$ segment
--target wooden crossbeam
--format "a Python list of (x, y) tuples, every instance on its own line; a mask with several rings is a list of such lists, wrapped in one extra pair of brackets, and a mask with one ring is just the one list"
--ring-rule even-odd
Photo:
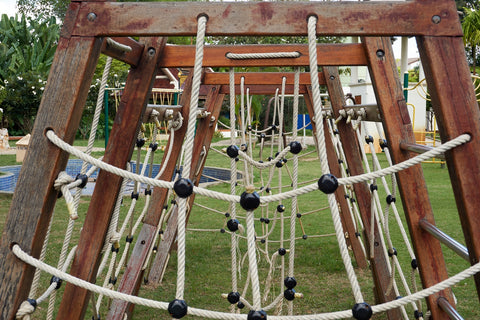
[(458, 20), (457, 10), (454, 2), (446, 0), (436, 1), (416, 1), (348, 2), (251, 2), (247, 3), (191, 2), (166, 3), (158, 2), (139, 3), (131, 2), (82, 2), (79, 7), (78, 18), (72, 31), (72, 35), (87, 36), (196, 36), (197, 19), (200, 14), (208, 16), (206, 35), (215, 36), (290, 36), (307, 35), (307, 17), (314, 15), (318, 17), (317, 36), (368, 36), (389, 36), (394, 35), (409, 36), (414, 35), (447, 36), (463, 36)]

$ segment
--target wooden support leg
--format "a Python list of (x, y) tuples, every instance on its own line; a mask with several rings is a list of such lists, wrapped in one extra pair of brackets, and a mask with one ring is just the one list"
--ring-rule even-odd
[[(411, 152), (403, 151), (399, 148), (400, 142), (415, 143), (412, 126), (399, 80), (397, 69), (392, 51), (390, 38), (371, 38), (362, 38), (369, 64), (369, 70), (383, 122), (387, 139), (394, 162), (399, 163), (412, 157)], [(422, 169), (419, 164), (408, 169), (400, 171), (397, 175), (397, 179), (402, 201), (418, 263), (421, 278), (424, 287), (429, 287), (447, 278), (448, 276), (440, 244), (433, 236), (422, 230), (418, 225), (419, 219), (425, 219), (434, 225), (434, 218), (427, 191)], [(428, 305), (434, 319), (448, 319), (447, 315), (438, 307), (436, 302), (442, 295), (454, 306), (451, 290), (444, 290), (427, 298)]]
[[(371, 208), (372, 204), (370, 191), (365, 183), (353, 184), (356, 200), (364, 226), (364, 231), (365, 243), (368, 244), (374, 241), (375, 244), (373, 253), (369, 252), (370, 246), (366, 245), (367, 251), (367, 256), (370, 262), (374, 281), (377, 303), (382, 303), (396, 299), (393, 289), (389, 295), (384, 294), (387, 292), (390, 279), (390, 273), (388, 267), (388, 259), (383, 248), (379, 245), (381, 236), (376, 221), (371, 221)], [(361, 154), (356, 134), (352, 127), (343, 120), (337, 124), (350, 174), (353, 176), (359, 175), (364, 173)], [(339, 116), (338, 112), (342, 109), (345, 104), (344, 95), (340, 81), (337, 67), (324, 67), (323, 69), (331, 103), (335, 116)], [(401, 319), (401, 313), (399, 309), (388, 310), (387, 315), (389, 319)], [(374, 225), (373, 239), (370, 231), (372, 222)]]
[[(128, 264), (119, 286), (119, 291), (124, 293), (137, 295), (143, 275), (142, 268), (156, 234), (159, 217), (159, 211), (155, 211), (149, 210), (149, 217), (158, 222), (154, 225), (145, 222), (142, 228)], [(198, 177), (200, 177), (208, 150), (212, 136), (215, 130), (215, 126), (220, 110), (224, 95), (219, 93), (220, 86), (213, 87), (207, 97), (206, 106), (207, 111), (212, 113), (210, 117), (201, 120), (197, 127), (198, 135), (197, 133), (198, 140), (203, 140), (204, 143), (195, 145), (200, 147), (195, 148), (192, 158), (192, 162), (199, 171)], [(123, 320), (126, 313), (130, 317), (134, 306), (130, 306), (126, 301), (114, 300), (110, 309), (107, 319), (116, 319)], [(161, 206), (153, 205), (158, 203), (153, 202), (152, 207), (158, 207), (163, 208), (164, 198)], [(184, 137), (186, 126), (182, 127)], [(150, 216), (151, 215), (157, 215), (158, 219)], [(173, 172), (174, 166), (170, 173), (170, 178)], [(181, 141), (177, 144), (181, 146)], [(176, 161), (172, 159), (174, 165)], [(159, 250), (157, 254), (162, 254)], [(195, 182), (198, 184), (199, 179)], [(191, 170), (195, 173), (197, 171)]]
[(50, 127), (64, 140), (71, 143), (78, 127), (101, 47), (102, 40), (94, 38), (62, 37), (59, 42), (33, 131), (28, 153), (22, 167), (0, 244), (0, 260), (2, 264), (0, 271), (0, 319), (13, 319), (21, 302), (27, 298), (34, 273), (34, 269), (19, 260), (11, 253), (10, 248), (13, 243), (19, 244), (23, 250), (35, 257), (39, 257), (53, 209), (57, 196), (53, 184), (60, 171), (66, 167), (68, 155), (50, 143), (43, 133)]
[[(359, 238), (355, 237), (356, 230), (351, 216), (349, 213), (348, 205), (343, 188), (338, 188), (335, 194), (340, 207), (340, 212), (344, 234), (347, 235), (346, 240), (352, 248), (353, 253), (358, 266), (361, 268), (367, 268), (367, 263), (360, 242)], [(327, 127), (325, 127), (325, 138), (328, 160), (330, 169), (335, 176), (340, 176), (340, 170), (337, 156), (334, 151), (332, 141), (329, 135)], [(307, 94), (304, 94), (304, 98), (307, 106), (307, 109), (310, 115), (314, 115), (312, 92), (307, 87)], [(316, 128), (314, 121), (312, 121), (313, 132), (315, 132)]]
[[(420, 54), (427, 78), (428, 89), (431, 95), (432, 103), (443, 142), (454, 138), (463, 133), (469, 133), (472, 137), (470, 142), (446, 153), (447, 164), (467, 247), (469, 251), (471, 264), (479, 263), (480, 254), (480, 216), (478, 212), (480, 207), (480, 189), (477, 184), (480, 176), (480, 110), (476, 98), (468, 65), (465, 56), (464, 46), (461, 37), (418, 37), (417, 41)], [(475, 279), (477, 291), (480, 299), (480, 275), (476, 274)]]
[[(158, 60), (166, 43), (166, 38), (146, 38), (144, 52), (137, 68), (131, 69), (128, 76), (123, 96), (112, 129), (112, 134), (107, 146), (104, 161), (118, 167), (125, 168), (126, 164), (130, 159), (148, 97), (156, 74)], [(75, 256), (70, 271), (71, 275), (91, 282), (95, 280), (97, 271), (100, 261), (101, 252), (110, 220), (122, 182), (122, 178), (105, 171), (100, 171), (82, 230)], [(85, 314), (90, 294), (87, 290), (79, 288), (69, 283), (65, 288), (57, 319), (83, 319)]]
[[(215, 130), (215, 126), (220, 110), (224, 98), (224, 94), (220, 94), (220, 86), (214, 86), (209, 89), (207, 97), (207, 109), (215, 120), (208, 119), (204, 119), (197, 125), (197, 132), (194, 143), (195, 148), (192, 158), (192, 166), (191, 175), (190, 179), (197, 185), (198, 185), (205, 162), (206, 157), (208, 153), (211, 141)], [(154, 285), (160, 282), (165, 267), (168, 262), (168, 256), (176, 239), (177, 229), (177, 211), (175, 210), (172, 214), (169, 220), (162, 240), (158, 249), (158, 253), (153, 262), (151, 272), (148, 281), (153, 283)], [(189, 203), (188, 208), (190, 208), (187, 213), (187, 221), (192, 207), (195, 194), (189, 197)]]

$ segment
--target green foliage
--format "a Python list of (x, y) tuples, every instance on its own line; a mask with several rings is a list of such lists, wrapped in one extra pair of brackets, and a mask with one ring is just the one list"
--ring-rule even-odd
[(59, 34), (59, 26), (54, 18), (45, 19), (41, 17), (37, 19), (21, 16), (9, 17), (3, 14), (0, 21), (0, 106), (4, 111), (1, 126), (8, 126), (11, 135), (25, 134), (31, 131), (33, 123), (42, 95), (50, 67), (52, 63), (56, 48)]

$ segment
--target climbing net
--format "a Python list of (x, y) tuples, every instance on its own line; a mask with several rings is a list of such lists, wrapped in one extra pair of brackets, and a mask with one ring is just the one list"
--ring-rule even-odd
[[(240, 310), (247, 306), (248, 311), (247, 320), (268, 319), (341, 319), (345, 318), (368, 319), (374, 314), (401, 307), (404, 318), (408, 319), (404, 306), (411, 305), (417, 318), (422, 318), (421, 305), (416, 302), (480, 271), (480, 264), (475, 265), (454, 276), (427, 289), (416, 291), (414, 280), (409, 284), (403, 273), (390, 235), (389, 216), (392, 212), (398, 224), (412, 264), (412, 274), (416, 274), (415, 257), (396, 207), (396, 186), (394, 174), (469, 141), (471, 136), (464, 134), (425, 153), (395, 165), (389, 160), (389, 166), (383, 169), (373, 149), (373, 140), (367, 131), (365, 142), (371, 147), (373, 168), (366, 166), (367, 173), (356, 176), (348, 176), (346, 167), (341, 165), (341, 176), (331, 175), (326, 150), (326, 136), (332, 139), (340, 164), (346, 163), (341, 142), (336, 135), (336, 123), (322, 106), (319, 90), (315, 31), (316, 19), (312, 16), (308, 22), (308, 34), (316, 146), (322, 174), (318, 181), (307, 181), (302, 187), (298, 180), (299, 160), (303, 147), (297, 140), (297, 131), (293, 129), (291, 142), (287, 144), (283, 141), (283, 121), (286, 78), (276, 93), (274, 124), (265, 132), (252, 128), (249, 93), (245, 93), (242, 79), (240, 98), (240, 120), (235, 113), (234, 70), (230, 70), (230, 146), (225, 150), (230, 162), (230, 193), (195, 186), (189, 178), (192, 174), (192, 161), (201, 77), (206, 18), (201, 16), (198, 21), (198, 29), (190, 106), (181, 163), (183, 168), (177, 171), (173, 181), (159, 180), (164, 168), (153, 178), (150, 166), (147, 174), (147, 163), (153, 164), (153, 155), (158, 146), (153, 142), (149, 147), (140, 170), (140, 152), (137, 158), (136, 173), (116, 167), (88, 155), (94, 143), (89, 141), (86, 154), (63, 142), (52, 130), (46, 132), (47, 139), (60, 148), (86, 162), (77, 179), (60, 174), (55, 186), (65, 196), (70, 218), (57, 268), (44, 264), (45, 250), (39, 260), (29, 256), (16, 244), (12, 250), (17, 257), (40, 270), (54, 275), (47, 290), (37, 298), (37, 287), (33, 286), (28, 300), (23, 303), (17, 314), (18, 318), (27, 318), (42, 301), (50, 299), (47, 318), (52, 318), (56, 291), (63, 280), (96, 293), (98, 298), (92, 305), (95, 318), (99, 318), (99, 308), (104, 296), (154, 308), (167, 310), (173, 318), (183, 318), (186, 314), (213, 319), (246, 319)], [(354, 298), (353, 309), (328, 313), (301, 315), (293, 315), (293, 299), (301, 297), (295, 276), (295, 256), (297, 241), (297, 221), (301, 225), (303, 239), (308, 238), (302, 227), (298, 196), (320, 191), (328, 204), (341, 257)], [(113, 290), (127, 257), (136, 230), (140, 225), (150, 202), (152, 187), (164, 188), (174, 197), (177, 209), (177, 277), (175, 298), (169, 302), (160, 302), (129, 295)], [(230, 203), (221, 232), (231, 234), (231, 279), (230, 292), (223, 295), (232, 304), (230, 312), (211, 311), (187, 306), (186, 287), (187, 248), (186, 243), (188, 213), (190, 209), (188, 199), (194, 194)], [(128, 180), (134, 181), (131, 205), (123, 223), (119, 225), (119, 214), (122, 197), (118, 198), (104, 246), (104, 255), (98, 272), (99, 276), (107, 269), (102, 287), (71, 276), (66, 272), (75, 254), (75, 247), (70, 248), (71, 230), (78, 216), (77, 210), (80, 199), (80, 191), (96, 167), (124, 178), (124, 188)], [(396, 280), (398, 275), (406, 296), (386, 303), (371, 306), (367, 304), (353, 265), (346, 241), (335, 191), (341, 187), (351, 200), (348, 209), (359, 235), (374, 230), (364, 230), (351, 186), (356, 183), (367, 183), (370, 187), (372, 204), (371, 225), (383, 230), (380, 242), (390, 259), (389, 263), (390, 281), (388, 289), (400, 297), (400, 290)], [(259, 139), (261, 152), (257, 159), (264, 159), (263, 153), (266, 138), (270, 138), (270, 154), (267, 160), (256, 160), (253, 154), (253, 141)], [(140, 184), (145, 184), (145, 207), (138, 216), (133, 218)], [(183, 124), (183, 119), (178, 116), (169, 120), (168, 130), (171, 137)], [(299, 75), (298, 68), (295, 74), (295, 86), (293, 119), (297, 120)], [(351, 122), (359, 141), (363, 140), (358, 127), (364, 115), (360, 111)], [(260, 280), (259, 261), (262, 257), (267, 261), (268, 271), (265, 281)], [(377, 180), (387, 193), (387, 205), (382, 209), (378, 192)], [(242, 291), (240, 284), (243, 263), (249, 261)], [(120, 240), (125, 234), (127, 241), (122, 256), (118, 259)], [(159, 231), (172, 212), (166, 208), (158, 227)], [(291, 179), (290, 187), (281, 186), (285, 171)], [(375, 244), (372, 240), (362, 251), (372, 254)], [(137, 140), (137, 150), (143, 147), (144, 140), (141, 131)], [(290, 215), (286, 213), (286, 207), (282, 202), (289, 200), (291, 205)], [(390, 160), (388, 146), (383, 144), (385, 154)], [(364, 164), (369, 163), (366, 153), (362, 153)], [(288, 311), (284, 312), (282, 307), (286, 299)], [(280, 288), (276, 291), (271, 288), (277, 282)], [(150, 256), (144, 263), (144, 269), (148, 267)], [(155, 124), (156, 113), (151, 113), (152, 120)], [(249, 57), (236, 56), (231, 59), (244, 59)], [(239, 167), (243, 178), (237, 178)], [(69, 191), (73, 188), (77, 188), (73, 196)], [(275, 179), (279, 187), (271, 186)], [(94, 166), (87, 171), (87, 163)], [(392, 177), (390, 186), (386, 176)], [(274, 235), (279, 235), (279, 240), (273, 240)], [(273, 278), (279, 268), (279, 277)], [(39, 283), (37, 274), (33, 283)], [(237, 134), (241, 142), (237, 146)], [(276, 169), (279, 177), (274, 179)], [(168, 163), (169, 152), (164, 163)], [(288, 164), (292, 163), (291, 173)]]

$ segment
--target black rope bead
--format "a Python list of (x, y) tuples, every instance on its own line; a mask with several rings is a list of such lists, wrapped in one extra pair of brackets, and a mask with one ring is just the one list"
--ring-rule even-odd
[(237, 163), (239, 160), (239, 158), (237, 157), (234, 159)]
[(339, 133), (338, 129), (334, 129), (333, 131), (334, 135), (338, 135)]
[(119, 251), (119, 247), (114, 245), (112, 245), (111, 248), (111, 252), (114, 253), (118, 253)]
[(240, 204), (244, 210), (255, 210), (260, 204), (260, 197), (257, 192), (248, 192), (246, 191), (241, 194), (240, 200)]
[(355, 235), (357, 238), (362, 236), (361, 235), (359, 232), (355, 232)]
[(132, 192), (131, 195), (131, 199), (135, 199), (138, 200), (139, 198), (139, 193), (137, 192), (138, 193)]
[(353, 307), (352, 309), (353, 317), (358, 320), (366, 320), (370, 319), (373, 313), (372, 309), (369, 304), (368, 304), (364, 302), (362, 303), (356, 303)]
[(227, 300), (232, 304), (238, 303), (240, 300), (240, 293), (238, 292), (230, 292), (227, 297)]
[(261, 239), (260, 241), (262, 244), (266, 243), (266, 240), (265, 239)]
[(418, 268), (418, 264), (416, 259), (412, 259), (411, 261), (411, 265), (412, 269), (416, 269)]
[(318, 189), (327, 194), (330, 194), (334, 192), (338, 187), (338, 181), (336, 177), (334, 175), (330, 174), (323, 174), (318, 181)]
[(267, 161), (272, 161), (273, 159), (274, 158), (269, 156), (267, 159)]
[(297, 215), (297, 219), (298, 217), (299, 219), (303, 216), (302, 215), (301, 213), (297, 213), (296, 217)]
[(226, 212), (224, 215), (226, 216), (224, 217), (228, 217), (226, 218), (230, 217), (230, 213)]
[(176, 299), (172, 301), (171, 301), (168, 306), (168, 311), (171, 316), (176, 319), (179, 319), (183, 317), (187, 314), (188, 307), (186, 302), (184, 300)]
[(241, 144), (240, 149), (241, 151), (246, 152), (247, 152), (248, 148), (247, 144)]
[(284, 284), (287, 289), (293, 289), (297, 284), (296, 279), (293, 277), (286, 277), (284, 280)]
[(117, 277), (112, 277), (114, 278), (110, 277), (109, 282), (109, 284), (115, 285), (117, 281)]
[(50, 284), (54, 283), (55, 281), (56, 285), (55, 290), (57, 290), (61, 287), (62, 281), (62, 279), (58, 277), (54, 276), (52, 276), (50, 282)]
[(245, 306), (246, 305), (242, 302), (240, 300), (237, 304), (237, 306), (239, 309), (243, 309)]
[(283, 204), (279, 204), (277, 207), (277, 211), (280, 212), (284, 212), (285, 210), (285, 206)]
[(350, 175), (350, 171), (347, 167), (345, 170), (347, 175)]
[(423, 314), (421, 311), (416, 310), (415, 309), (414, 314), (415, 319), (418, 319), (422, 317), (422, 319), (424, 315)]
[(126, 239), (126, 243), (132, 243), (134, 238), (133, 236), (129, 235), (127, 235)]
[(153, 151), (151, 152), (155, 152), (158, 148), (158, 143), (150, 143), (149, 148)]
[(351, 203), (355, 203), (356, 201), (356, 199), (352, 197), (350, 200)]
[(344, 196), (345, 199), (349, 199), (350, 197), (350, 195), (346, 194)]
[(373, 137), (370, 135), (366, 136), (365, 135), (365, 140), (367, 144), (369, 143), (373, 143), (374, 141)]
[(286, 249), (284, 248), (280, 248), (278, 249), (278, 253), (280, 256), (284, 256), (286, 253)]
[(266, 135), (263, 133), (261, 133), (260, 136), (261, 139), (265, 139)]
[(267, 315), (265, 311), (261, 310), (257, 311), (252, 310), (248, 313), (247, 320), (265, 320), (267, 319)]
[(250, 125), (247, 126), (247, 131), (252, 131), (252, 126)]
[(283, 167), (283, 163), (280, 159), (275, 165), (278, 169), (279, 168)]
[(289, 143), (290, 148), (290, 152), (293, 154), (297, 154), (301, 152), (302, 148), (302, 146), (300, 142), (297, 141), (293, 141)]
[(391, 195), (389, 195), (386, 197), (386, 201), (389, 206), (391, 203), (395, 203), (396, 202), (396, 198)]
[(264, 220), (265, 224), (269, 224), (270, 223), (270, 219), (269, 218), (265, 218)]
[(239, 150), (238, 146), (234, 145), (230, 145), (227, 149), (226, 151), (228, 156), (231, 158), (236, 158), (238, 155)]
[(344, 162), (342, 159), (338, 159), (338, 163), (341, 164)]
[(293, 301), (295, 299), (295, 295), (296, 291), (293, 289), (286, 289), (284, 292), (284, 298), (289, 301)]
[(304, 234), (302, 237), (303, 240), (306, 240), (308, 237), (308, 235)]
[(145, 189), (145, 195), (152, 195), (152, 190), (151, 189), (147, 189), (146, 191)]
[(80, 179), (82, 181), (80, 185), (79, 184), (78, 188), (84, 188), (87, 184), (88, 180), (88, 176), (86, 174), (82, 174), (81, 173), (77, 174), (77, 175), (75, 179), (76, 180)]
[(275, 131), (277, 128), (277, 127), (274, 123), (271, 127), (271, 130)]
[(265, 219), (262, 217), (258, 220), (263, 223), (264, 221), (265, 223)]
[(380, 139), (379, 142), (379, 144), (382, 150), (385, 148), (388, 148), (388, 144), (387, 140), (384, 139)]
[(177, 195), (182, 198), (186, 198), (190, 196), (193, 192), (193, 184), (191, 180), (185, 178), (181, 178), (174, 183), (174, 190)]
[(289, 161), (288, 160), (287, 158), (283, 158), (281, 161), (285, 164)]
[(378, 186), (374, 184), (370, 184), (370, 191), (372, 192), (376, 190), (378, 190)]
[(37, 306), (37, 302), (36, 299), (29, 299), (31, 298), (27, 299), (27, 301), (34, 309), (35, 310)]
[(271, 188), (267, 187), (265, 190), (266, 193), (270, 193), (271, 192)]
[(223, 228), (221, 228), (220, 231), (220, 233), (224, 233), (227, 231)]
[(171, 202), (171, 204), (176, 205), (177, 203), (175, 199), (172, 199)]
[(392, 247), (394, 248), (388, 249), (388, 253), (389, 257), (397, 256), (398, 254), (396, 248)]
[(145, 143), (145, 139), (141, 138), (142, 139), (137, 139), (136, 144), (137, 148), (139, 148), (143, 147)]
[(231, 219), (227, 221), (227, 228), (232, 232), (236, 232), (239, 228), (239, 226), (240, 222), (236, 219)]

